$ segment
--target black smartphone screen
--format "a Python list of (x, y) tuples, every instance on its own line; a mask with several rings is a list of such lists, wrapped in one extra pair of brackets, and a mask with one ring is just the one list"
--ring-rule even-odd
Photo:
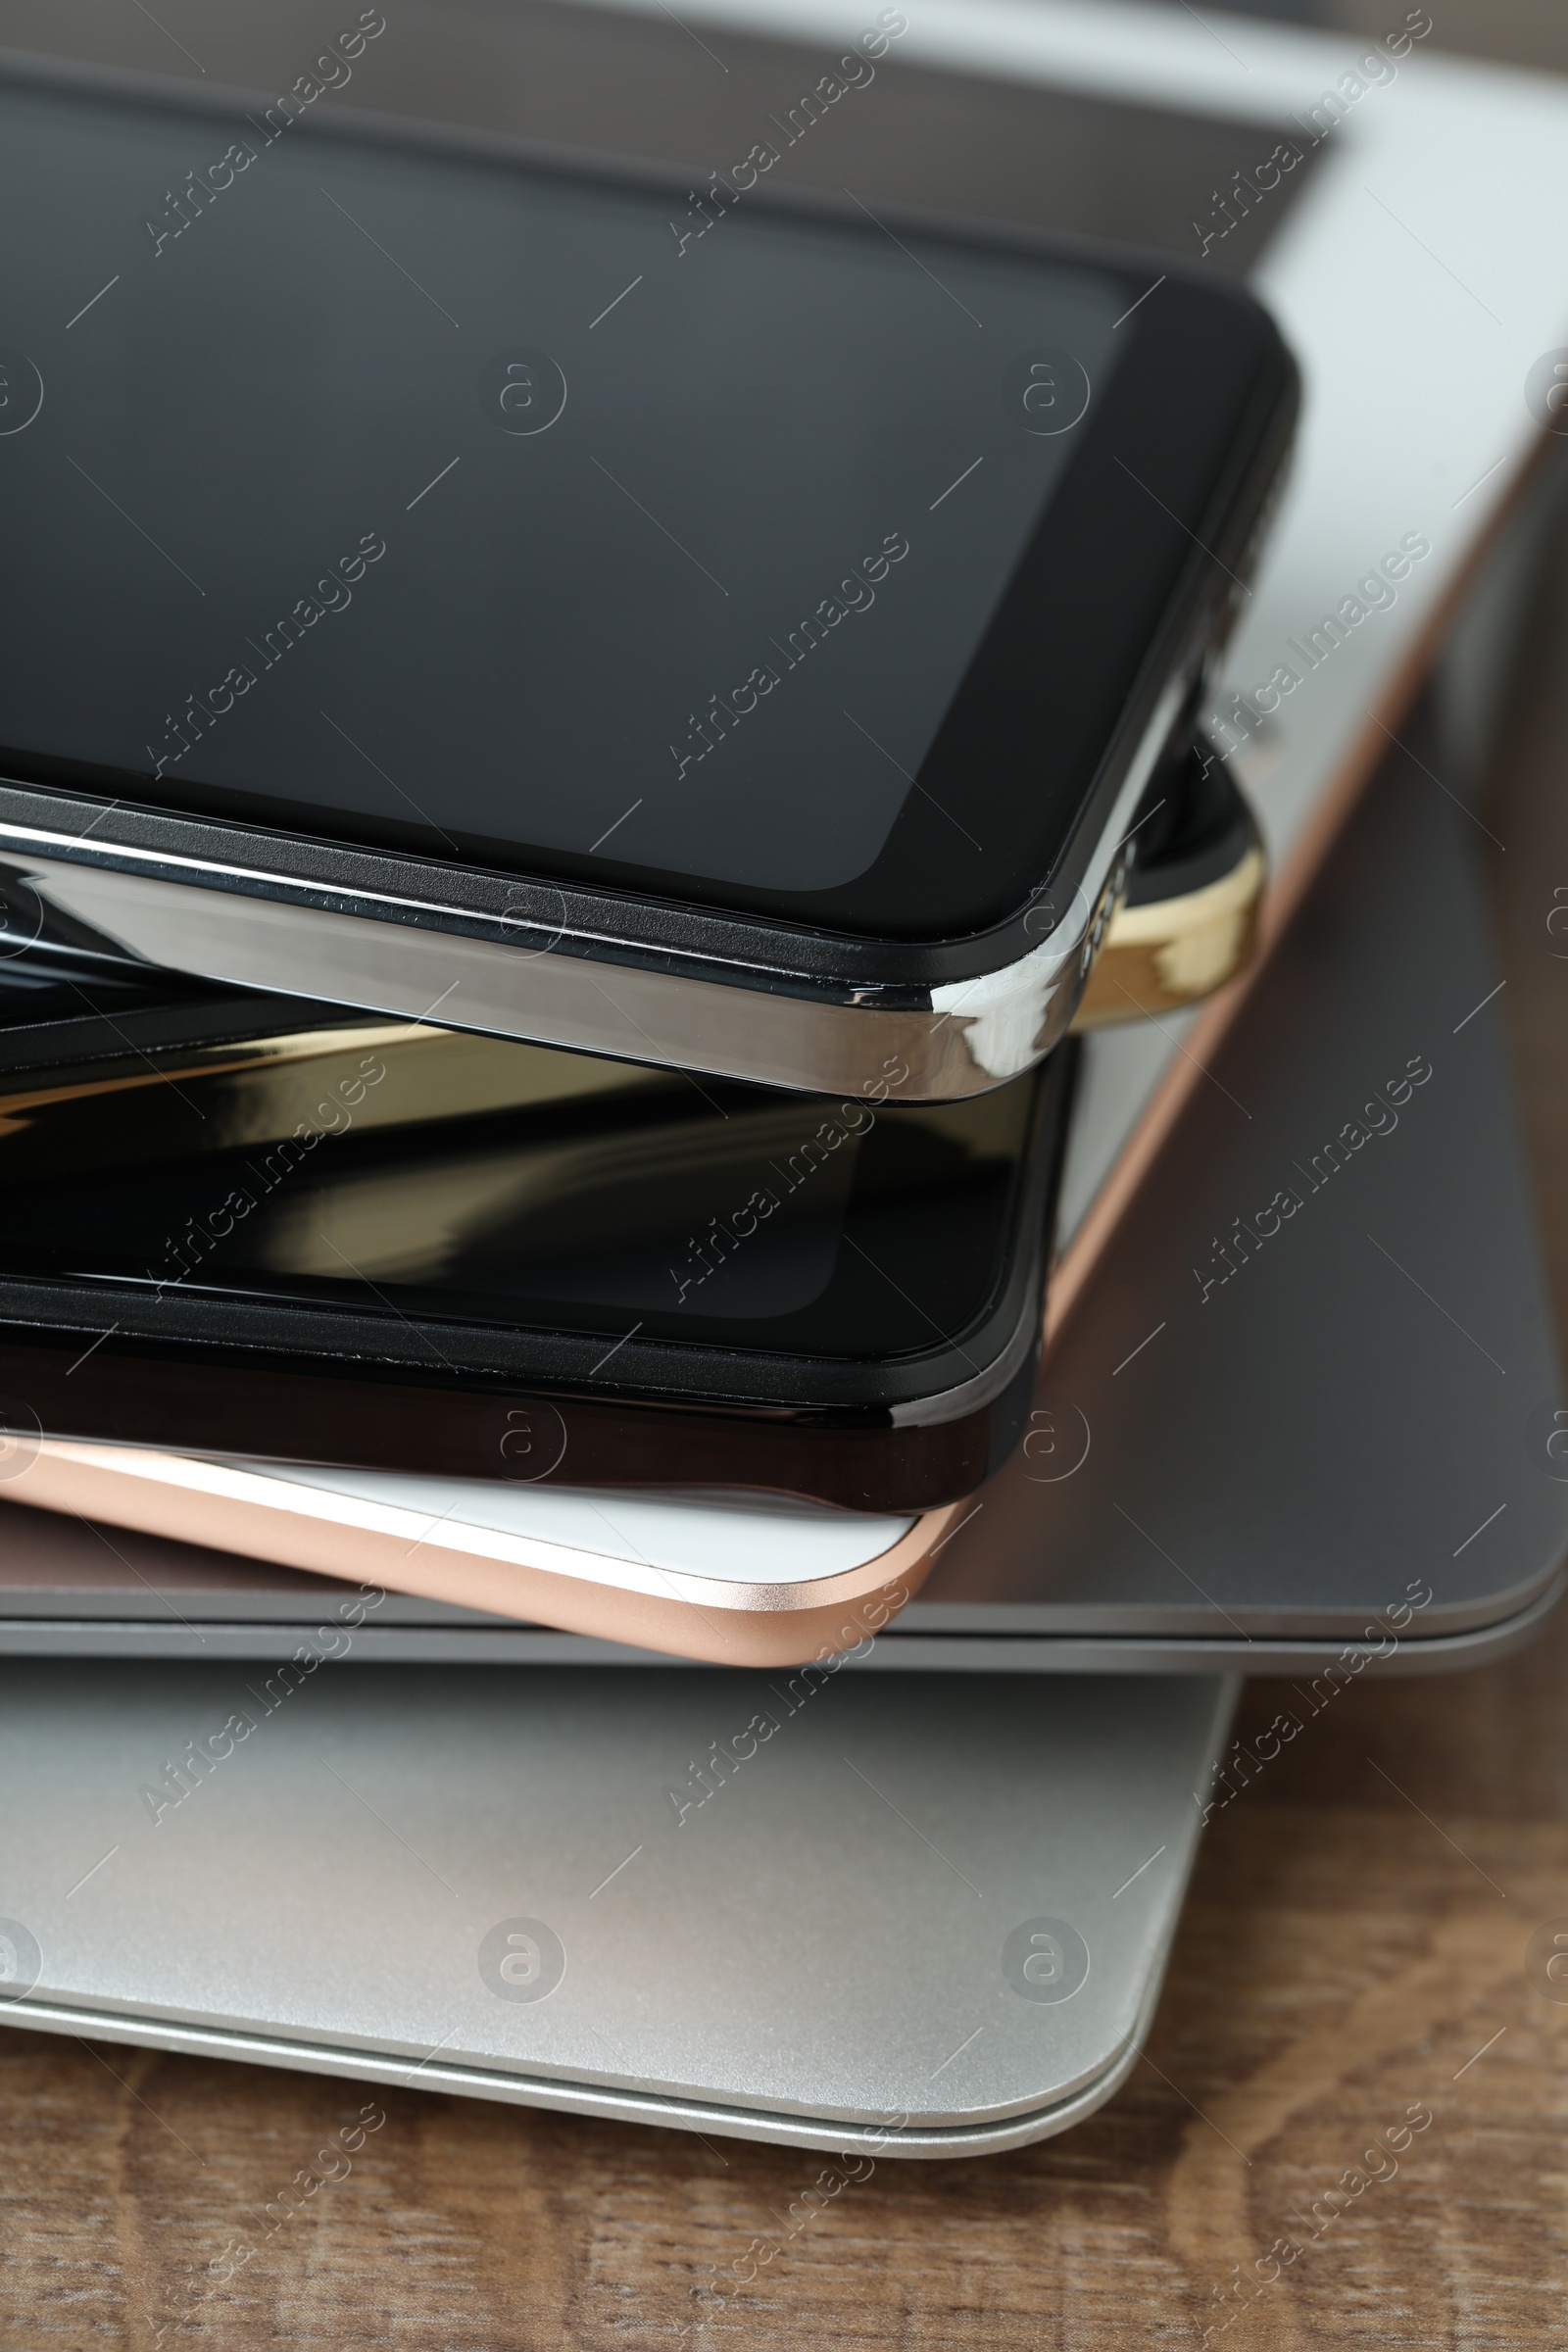
[(923, 1352), (964, 1336), (1043, 1250), (1046, 1071), (956, 1105), (899, 1105), (896, 1072), (849, 1103), (784, 1094), (472, 1036), (343, 1017), (342, 1023), (195, 1048), (139, 1049), (123, 1031), (108, 1055), (14, 1070), (0, 1088), (0, 1275), (122, 1289), (154, 1307), (172, 1299), (310, 1301), (376, 1319), (604, 1334), (607, 1350), (633, 1333), (757, 1353), (864, 1360)]
[[(766, 158), (792, 143), (791, 116), (690, 193), (328, 126), (296, 100), (251, 114), (11, 83), (0, 90), (0, 204), (35, 224), (0, 260), (10, 348), (3, 356), (0, 748), (15, 774), (74, 779), (154, 805), (882, 933), (969, 928), (1015, 906), (1055, 861), (1190, 538), (1180, 519), (1250, 399), (1267, 332), (1234, 294), (1156, 289), (1114, 267), (889, 226), (862, 204), (832, 220), (769, 201)], [(1088, 464), (1096, 479), (1060, 515), (1064, 485)], [(875, 71), (856, 49), (833, 75)]]

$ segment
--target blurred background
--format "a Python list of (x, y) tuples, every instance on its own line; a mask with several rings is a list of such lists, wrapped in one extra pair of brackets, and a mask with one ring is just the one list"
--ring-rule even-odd
[[(1514, 65), (1568, 72), (1568, 11), (1559, 0), (1441, 0), (1433, 11), (1433, 47)], [(1387, 0), (1256, 0), (1245, 9), (1228, 0), (1205, 0), (1204, 15), (1243, 15), (1325, 30), (1381, 36), (1404, 12), (1390, 8)]]

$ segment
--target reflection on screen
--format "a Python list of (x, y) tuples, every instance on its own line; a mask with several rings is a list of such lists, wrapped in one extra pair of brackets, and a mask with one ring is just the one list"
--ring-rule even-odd
[(33, 224), (4, 254), (9, 416), (37, 413), (0, 433), (1, 617), (9, 657), (0, 699), (0, 747), (157, 776), (136, 798), (221, 808), (221, 793), (309, 805), (329, 834), (411, 826), (436, 855), (460, 838), (535, 864), (556, 850), (784, 891), (834, 887), (876, 858), (1074, 441), (1069, 424), (1106, 375), (1123, 289), (1109, 278), (889, 235), (868, 213), (848, 232), (772, 215), (752, 187), (657, 196), (247, 117), (145, 109), (11, 88), (0, 93), (0, 204)]
[(0, 1274), (128, 1286), (152, 1300), (220, 1296), (312, 1300), (380, 1317), (435, 1316), (492, 1325), (688, 1337), (732, 1346), (851, 1357), (930, 1348), (983, 1312), (1002, 1274), (1047, 1080), (1039, 1073), (956, 1105), (898, 1104), (896, 1069), (849, 1102), (792, 1095), (472, 1035), (343, 1015), (342, 1024), (14, 1073), (0, 1085)]

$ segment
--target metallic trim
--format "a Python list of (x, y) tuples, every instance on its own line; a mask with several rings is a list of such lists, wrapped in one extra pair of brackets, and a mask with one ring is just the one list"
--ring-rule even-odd
[[(928, 1634), (893, 1619), (864, 1657), (846, 1657), (842, 1671), (1065, 1675), (1304, 1674), (1352, 1654), (1366, 1657), (1362, 1679), (1441, 1675), (1502, 1663), (1533, 1641), (1563, 1597), (1566, 1582), (1560, 1574), (1527, 1608), (1459, 1633), (1400, 1642), (1387, 1656), (1362, 1643), (1279, 1637), (1181, 1636), (1150, 1631), (1066, 1635)], [(0, 1615), (0, 1656), (276, 1662), (288, 1659), (313, 1632), (311, 1620), (231, 1620), (199, 1613), (185, 1619)], [(488, 1665), (666, 1668), (668, 1652), (528, 1625), (432, 1623), (393, 1622), (356, 1629), (353, 1655), (365, 1664)], [(333, 1581), (323, 1592), (329, 1601), (352, 1590)], [(63, 1586), (53, 1596), (64, 1605), (71, 1595)], [(682, 1659), (707, 1668), (711, 1660)]]
[[(1391, 1648), (1359, 1639), (1318, 1639), (1285, 1633), (1183, 1635), (1147, 1624), (1126, 1632), (1064, 1633), (984, 1632), (982, 1603), (969, 1612), (972, 1631), (947, 1632), (903, 1622), (878, 1643), (870, 1657), (851, 1661), (857, 1671), (1149, 1674), (1245, 1672), (1250, 1676), (1310, 1675), (1319, 1668), (1354, 1660), (1357, 1672), (1378, 1679), (1439, 1675), (1501, 1663), (1532, 1641), (1563, 1600), (1568, 1576), (1559, 1571), (1526, 1606), (1443, 1634), (1395, 1640)], [(582, 1647), (583, 1663), (632, 1663)], [(937, 1614), (915, 1603), (916, 1616)]]
[(800, 1665), (856, 1646), (888, 1624), (927, 1576), (943, 1539), (966, 1506), (960, 1502), (919, 1516), (897, 1543), (871, 1559), (833, 1576), (795, 1583), (729, 1582), (465, 1523), (461, 1542), (431, 1526), (428, 1512), (289, 1482), (286, 1475), (260, 1475), (239, 1464), (124, 1447), (41, 1441), (15, 1500), (336, 1579), (349, 1578), (508, 1619), (547, 1623), (564, 1631), (730, 1667)]
[(1157, 2006), (1169, 1942), (1166, 1936), (1152, 1967), (1132, 2032), (1108, 2065), (1065, 2097), (1020, 2114), (970, 2126), (887, 2128), (725, 2106), (716, 2101), (531, 2076), (433, 2060), (416, 2061), (390, 2057), (355, 2044), (310, 2043), (255, 2032), (241, 2032), (31, 1999), (0, 2003), (0, 2025), (329, 2076), (476, 2098), (605, 2120), (630, 2122), (827, 2152), (864, 2150), (874, 2155), (935, 2160), (1004, 2152), (1063, 2132), (1092, 2114), (1115, 2093), (1136, 2064)]
[(0, 882), (26, 888), (122, 956), (230, 984), (616, 1056), (819, 1093), (858, 1092), (901, 1060), (905, 1100), (955, 1100), (987, 1091), (1041, 1059), (1066, 1032), (1119, 894), (1122, 851), (1137, 804), (1184, 706), (1186, 681), (1173, 677), (1158, 696), (1069, 909), (1026, 956), (968, 979), (897, 992), (912, 1001), (898, 1008), (868, 1003), (865, 981), (811, 981), (800, 972), (560, 929), (533, 945), (542, 923), (413, 897), (174, 854), (131, 843), (107, 815), (81, 836), (0, 818)]
[(959, 1420), (992, 1404), (1007, 1388), (1042, 1343), (1044, 1316), (1039, 1301), (1038, 1258), (1033, 1258), (1021, 1315), (1014, 1332), (1000, 1354), (982, 1370), (949, 1390), (891, 1404), (887, 1409), (890, 1426), (923, 1428)]
[[(988, 1635), (984, 1633), (924, 1633), (892, 1617), (864, 1658), (844, 1658), (844, 1669), (862, 1675), (1301, 1675), (1351, 1655), (1367, 1658), (1361, 1681), (1410, 1675), (1465, 1675), (1481, 1665), (1500, 1665), (1531, 1642), (1562, 1600), (1567, 1579), (1559, 1575), (1531, 1605), (1490, 1624), (1399, 1643), (1387, 1657), (1360, 1642), (1314, 1642), (1284, 1635), (1165, 1635), (1149, 1630), (1086, 1635)], [(202, 1617), (194, 1596), (181, 1594), (197, 1617), (0, 1616), (0, 1658), (197, 1658), (279, 1663), (312, 1638), (309, 1619)], [(367, 1665), (625, 1665), (665, 1669), (666, 1652), (533, 1625), (455, 1625), (443, 1619), (424, 1625), (407, 1622), (356, 1627), (353, 1656)], [(334, 1581), (321, 1597), (332, 1600), (351, 1589)], [(53, 1595), (63, 1607), (72, 1595), (63, 1585)], [(685, 1657), (681, 1662), (707, 1669), (712, 1660)]]
[(1248, 967), (1256, 950), (1267, 866), (1262, 849), (1253, 845), (1227, 876), (1182, 897), (1116, 909), (1071, 1026), (1079, 1034), (1165, 1010), (1179, 1009), (1210, 996)]

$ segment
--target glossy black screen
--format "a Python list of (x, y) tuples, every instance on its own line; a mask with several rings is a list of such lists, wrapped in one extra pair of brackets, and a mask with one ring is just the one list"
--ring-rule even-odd
[(900, 1105), (896, 1070), (849, 1103), (780, 1093), (486, 1038), (344, 1015), (342, 1022), (191, 1047), (141, 1047), (123, 1027), (128, 1009), (90, 976), (73, 989), (79, 1007), (99, 1011), (94, 1057), (69, 1060), (69, 1024), (0, 1082), (0, 1274), (122, 1287), (142, 1299), (296, 1299), (386, 1317), (605, 1335), (607, 1349), (632, 1334), (801, 1356), (871, 1359), (925, 1351), (960, 1337), (992, 1309), (1018, 1256), (1028, 1264), (1043, 1247), (1048, 1169), (1065, 1097), (1047, 1069), (958, 1105)]
[[(863, 210), (835, 224), (769, 210), (756, 161), (691, 197), (370, 142), (278, 108), (250, 117), (145, 107), (12, 87), (0, 95), (0, 209), (35, 225), (4, 252), (5, 399), (0, 444), (2, 745), (141, 778), (137, 800), (274, 815), (337, 837), (397, 839), (547, 870), (584, 859), (783, 895), (839, 890), (874, 864), (1076, 443), (1074, 418), (1110, 381), (1128, 287), (1112, 272), (889, 234)], [(954, 856), (983, 855), (962, 805), (949, 808)], [(791, 118), (758, 138), (756, 154), (788, 152)]]

